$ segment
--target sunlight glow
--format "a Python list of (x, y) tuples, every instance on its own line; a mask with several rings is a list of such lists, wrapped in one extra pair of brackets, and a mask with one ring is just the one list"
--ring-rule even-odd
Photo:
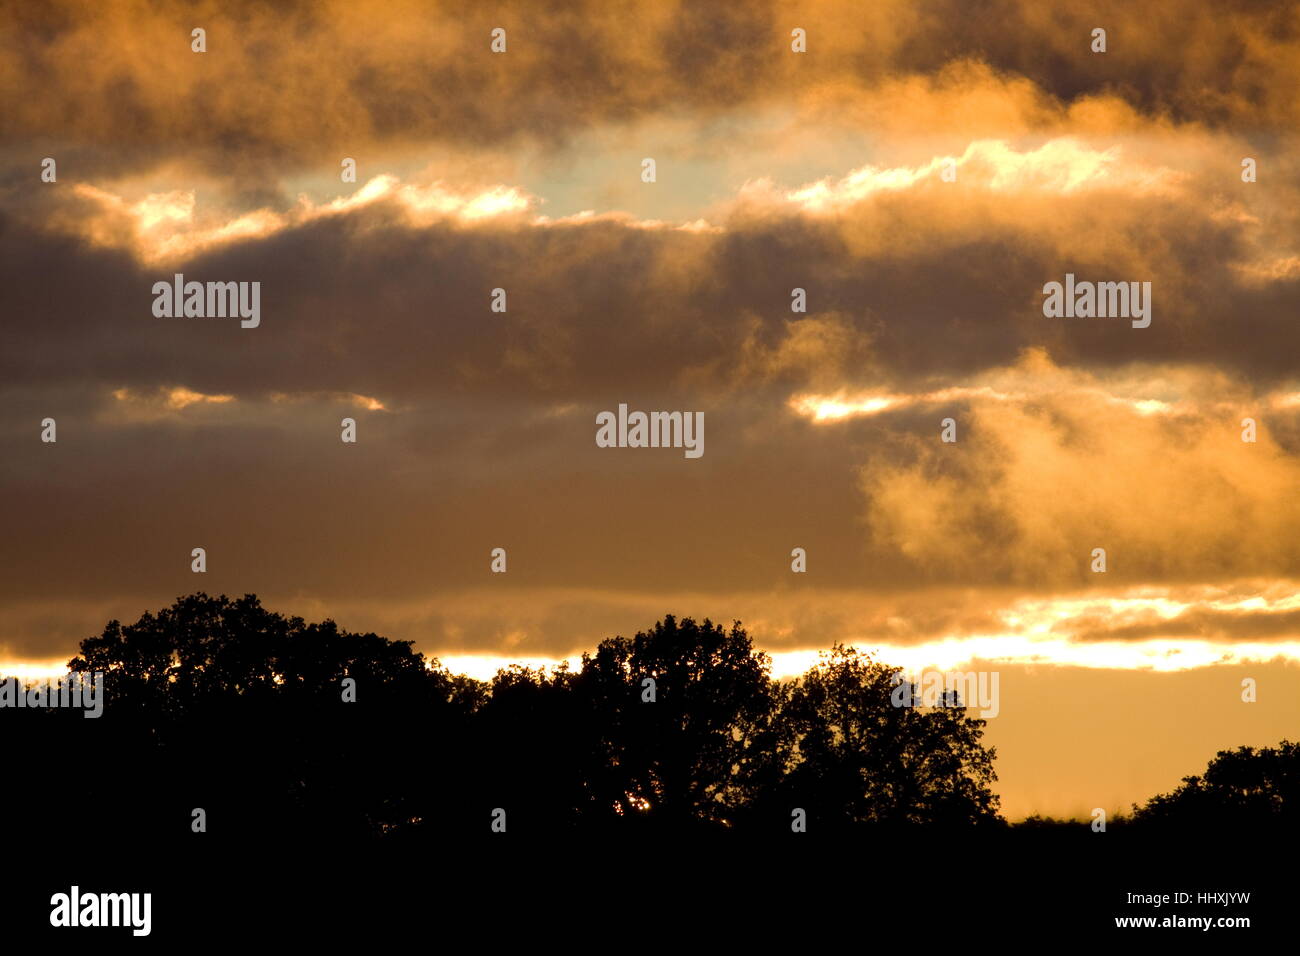
[(520, 665), (533, 669), (552, 669), (567, 662), (571, 670), (578, 670), (581, 666), (581, 655), (565, 659), (538, 657), (513, 657), (506, 655), (438, 655), (438, 661), (448, 672), (465, 676), (482, 681), (490, 681), (499, 670), (515, 665)]
[(0, 661), (0, 679), (7, 677), (16, 677), (25, 681), (62, 676), (69, 672), (66, 658), (41, 661), (29, 661), (20, 663), (15, 661)]
[[(1181, 174), (1165, 167), (1142, 167), (1131, 160), (1120, 164), (1121, 146), (1095, 150), (1073, 137), (1058, 137), (1033, 150), (1017, 151), (1006, 140), (978, 140), (970, 143), (961, 156), (937, 156), (918, 167), (878, 167), (867, 163), (837, 180), (828, 177), (784, 193), (781, 198), (809, 213), (833, 212), (879, 192), (904, 190), (928, 182), (940, 182), (944, 169), (952, 167), (961, 183), (995, 191), (1032, 190), (1068, 193), (1087, 187), (1123, 187), (1133, 192), (1165, 191), (1181, 180)], [(769, 179), (749, 182), (741, 193), (754, 197), (773, 197), (774, 189)]]
[(153, 391), (125, 388), (116, 389), (111, 393), (118, 402), (144, 404), (159, 404), (170, 410), (181, 410), (194, 404), (227, 404), (235, 401), (234, 396), (226, 394), (204, 394), (182, 386), (177, 386)]

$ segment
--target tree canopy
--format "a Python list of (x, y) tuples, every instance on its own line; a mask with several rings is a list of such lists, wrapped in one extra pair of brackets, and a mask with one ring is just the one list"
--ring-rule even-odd
[(1300, 822), (1300, 745), (1283, 739), (1277, 747), (1254, 748), (1247, 746), (1221, 751), (1210, 761), (1204, 773), (1183, 778), (1182, 784), (1170, 793), (1154, 796), (1144, 806), (1134, 808), (1134, 822), (1154, 827), (1223, 824), (1241, 828), (1274, 827), (1280, 824), (1294, 829)]
[[(419, 839), (422, 830), (486, 829), (491, 810), (505, 809), (511, 832), (789, 828), (793, 810), (803, 809), (809, 830), (851, 826), (998, 823), (992, 752), (980, 743), (984, 724), (960, 707), (896, 707), (890, 700), (902, 674), (851, 648), (837, 647), (800, 679), (774, 681), (769, 656), (755, 649), (744, 627), (666, 616), (647, 631), (604, 639), (573, 669), (506, 668), (487, 683), (453, 675), (403, 642), (341, 630), (331, 619), (316, 624), (268, 611), (253, 594), (235, 599), (196, 593), (128, 625), (111, 620), (100, 635), (84, 640), (70, 670), (105, 673), (105, 717), (91, 722), (58, 711), (28, 712), (18, 746), (31, 759), (75, 745), (97, 766), (85, 791), (43, 804), (50, 823), (70, 812), (114, 829), (188, 827), (191, 808), (202, 807), (214, 832), (344, 833), (357, 838)], [(356, 701), (345, 701), (343, 689), (350, 678)]]

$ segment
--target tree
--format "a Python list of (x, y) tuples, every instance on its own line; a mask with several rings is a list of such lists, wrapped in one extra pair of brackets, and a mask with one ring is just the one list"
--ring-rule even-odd
[[(702, 623), (667, 615), (660, 623), (630, 639), (619, 636), (601, 642), (594, 654), (586, 655), (575, 687), (596, 760), (586, 780), (597, 815), (675, 828), (730, 822), (744, 801), (745, 766), (753, 758), (749, 747), (772, 710), (769, 657), (755, 648), (738, 621), (728, 631), (706, 619)], [(654, 702), (647, 701), (647, 679), (653, 680)]]
[(851, 648), (838, 645), (812, 669), (783, 690), (775, 720), (776, 763), (762, 799), (763, 809), (789, 818), (791, 807), (804, 807), (811, 823), (828, 829), (863, 823), (967, 825), (997, 822), (998, 797), (992, 793), (994, 748), (985, 749), (980, 742), (985, 721), (968, 716), (953, 694), (942, 706), (927, 708), (895, 705), (893, 692), (903, 679), (902, 674)]
[[(72, 672), (105, 672), (105, 718), (93, 722), (119, 761), (99, 777), (103, 790), (87, 804), (106, 818), (133, 819), (142, 833), (171, 833), (195, 806), (206, 809), (210, 830), (245, 835), (273, 832), (281, 837), (329, 833), (363, 839), (434, 813), (424, 799), (458, 776), (463, 756), (456, 748), (468, 719), (467, 686), (413, 652), (409, 642), (341, 631), (333, 621), (311, 624), (267, 611), (253, 594), (236, 600), (199, 593), (184, 597), (157, 614), (146, 613), (132, 626), (110, 621), (101, 636), (82, 641), (81, 654), (68, 663)], [(343, 702), (344, 679), (354, 680), (358, 704)]]
[[(616, 828), (620, 831), (786, 830), (796, 806), (821, 830), (860, 824), (977, 824), (997, 820), (992, 751), (981, 746), (982, 724), (956, 705), (923, 710), (893, 705), (891, 694), (899, 673), (841, 646), (797, 681), (773, 681), (770, 660), (741, 628), (667, 616), (647, 631), (603, 640), (576, 671), (505, 668), (487, 683), (450, 675), (404, 642), (342, 631), (332, 620), (313, 623), (267, 611), (253, 594), (236, 599), (198, 593), (127, 626), (112, 620), (69, 664), (74, 672), (105, 674), (105, 717), (88, 721), (64, 711), (23, 711), (23, 757), (76, 752), (89, 771), (85, 788), (45, 799), (35, 814), (48, 830), (75, 818), (93, 830), (172, 839), (189, 828), (191, 809), (204, 808), (210, 833), (247, 840), (385, 839), (439, 847), (449, 837), (487, 834), (491, 810), (505, 808), (511, 834)], [(355, 703), (344, 699), (344, 681), (355, 682)]]
[(471, 731), (473, 743), (467, 779), (459, 783), (462, 788), (475, 794), (473, 799), (479, 810), (474, 820), (485, 820), (481, 808), (506, 808), (511, 831), (539, 833), (572, 828), (590, 815), (590, 795), (584, 784), (593, 758), (573, 688), (576, 678), (565, 665), (551, 671), (515, 665), (497, 672), (474, 711)]
[(1300, 744), (1284, 740), (1275, 748), (1254, 748), (1245, 746), (1219, 752), (1209, 763), (1204, 774), (1185, 777), (1181, 785), (1170, 793), (1154, 796), (1142, 807), (1135, 806), (1133, 819), (1136, 824), (1158, 828), (1171, 825), (1258, 827), (1283, 825), (1291, 829), (1300, 825)]

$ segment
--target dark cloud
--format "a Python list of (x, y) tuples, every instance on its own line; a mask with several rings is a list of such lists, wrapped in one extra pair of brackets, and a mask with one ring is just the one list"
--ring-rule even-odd
[[(585, 128), (671, 111), (707, 114), (794, 97), (867, 89), (902, 75), (936, 75), (955, 62), (984, 62), (1006, 77), (1021, 77), (1064, 105), (1092, 96), (1116, 96), (1145, 114), (1267, 136), (1295, 129), (1300, 21), (1295, 3), (1234, 2), (1209, 8), (1188, 0), (1153, 10), (1114, 1), (1051, 8), (1023, 0), (983, 3), (977, 15), (955, 0), (884, 3), (867, 12), (853, 2), (611, 5), (591, 0), (549, 6), (520, 1), (451, 9), (437, 4), (214, 4), (148, 3), (32, 5), (10, 0), (2, 6), (8, 28), (0, 39), (0, 87), (7, 91), (0, 142), (77, 153), (79, 178), (110, 176), (180, 157), (232, 178), (268, 181), (305, 167), (335, 167), (339, 157), (382, 146), (448, 143), (459, 149), (520, 142), (563, 143)], [(797, 25), (809, 31), (809, 53), (790, 53), (790, 30)], [(489, 52), (490, 31), (507, 28), (510, 48), (503, 56)], [(190, 52), (190, 31), (200, 25), (208, 32), (208, 53)], [(1091, 53), (1091, 29), (1108, 29), (1108, 52)]]
[[(0, 278), (6, 299), (0, 512), (12, 553), (0, 594), (37, 608), (10, 619), (10, 645), (25, 654), (77, 631), (52, 609), (65, 598), (95, 614), (127, 598), (152, 607), (194, 587), (189, 548), (209, 548), (207, 588), (337, 607), (351, 600), (433, 647), (575, 649), (565, 622), (634, 628), (669, 595), (725, 619), (730, 597), (790, 588), (789, 549), (808, 547), (816, 580), (840, 606), (779, 611), (745, 597), (775, 647), (861, 635), (904, 643), (997, 630), (999, 610), (1018, 598), (1089, 586), (1088, 550), (1110, 547), (1117, 588), (1300, 574), (1295, 507), (1275, 503), (1296, 481), (1297, 415), (1270, 402), (1294, 385), (1298, 168), (1282, 155), (1263, 155), (1261, 183), (1239, 182), (1241, 151), (1289, 134), (1295, 37), (1278, 10), (1239, 4), (1212, 17), (1181, 5), (1155, 15), (1116, 5), (1049, 14), (1030, 4), (993, 3), (971, 31), (951, 31), (952, 5), (857, 5), (503, 6), (458, 19), (417, 7), (402, 17), (363, 5), (174, 7), (14, 8), (0, 51), (0, 85), (19, 94), (0, 122)], [(582, 131), (689, 116), (674, 134), (778, 104), (798, 121), (847, 103), (841, 124), (872, 129), (907, 185), (862, 168), (798, 193), (758, 180), (689, 229), (613, 215), (539, 222), (540, 204), (476, 219), (421, 188), (359, 203), (367, 177), (421, 149), (496, 161), (529, 140), (560, 148)], [(594, 447), (594, 414), (618, 406), (704, 411), (707, 454), (693, 462), (674, 450), (611, 452)], [(1041, 285), (1064, 276), (1152, 282), (1155, 316), (1148, 330), (1119, 321), (1044, 318)], [(190, 279), (262, 282), (262, 326), (245, 331), (235, 320), (154, 318), (152, 284), (179, 271)], [(286, 182), (299, 172), (335, 174), (339, 156), (365, 151), (368, 173), (340, 207), (292, 203)], [(849, 398), (858, 391), (899, 395), (897, 406), (822, 426), (791, 406), (800, 395)], [(958, 183), (916, 173), (943, 152), (922, 135), (950, 115), (965, 136)], [(548, 593), (535, 607), (481, 596), (493, 546), (509, 548), (511, 593)], [(198, 241), (244, 214), (266, 217), (250, 236)], [(143, 224), (142, 195), (181, 222), (173, 231)], [(737, 121), (738, 146), (764, 172), (760, 135)], [(976, 588), (988, 601), (924, 600), (937, 586)], [(801, 60), (787, 51), (790, 27), (807, 26), (812, 52)], [(1257, 448), (1236, 439), (1243, 414), (1264, 423)], [(58, 153), (60, 182), (36, 182), (38, 158)], [(939, 420), (960, 420), (960, 445), (938, 447)], [(1086, 51), (1092, 24), (1110, 29), (1111, 53)], [(207, 24), (210, 53), (189, 52), (190, 27)], [(489, 30), (511, 31), (507, 57), (487, 52)], [(341, 417), (359, 420), (358, 446), (338, 441)], [(193, 174), (193, 210), (167, 190)], [(59, 420), (57, 445), (37, 441), (44, 416)], [(808, 314), (790, 312), (792, 288), (808, 291)], [(1148, 417), (1139, 399), (1168, 401), (1171, 413)], [(495, 287), (508, 290), (508, 314), (489, 311)], [(971, 141), (1003, 125), (1010, 141)]]
[(1300, 610), (1225, 609), (1193, 607), (1171, 618), (1119, 625), (1105, 621), (1083, 619), (1066, 623), (1061, 629), (1076, 639), (1087, 640), (1103, 639), (1132, 641), (1156, 638), (1168, 639), (1189, 638), (1211, 641), (1266, 641), (1293, 638), (1300, 630)]

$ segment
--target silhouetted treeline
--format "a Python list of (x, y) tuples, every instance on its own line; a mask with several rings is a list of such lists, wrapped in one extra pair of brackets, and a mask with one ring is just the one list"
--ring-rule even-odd
[[(494, 809), (503, 809), (509, 833), (749, 831), (789, 833), (800, 809), (810, 832), (909, 826), (1000, 828), (992, 750), (981, 743), (984, 723), (961, 707), (899, 708), (891, 700), (900, 672), (840, 646), (797, 681), (773, 681), (768, 656), (755, 650), (745, 630), (669, 616), (644, 633), (605, 640), (574, 670), (536, 671), (513, 666), (486, 683), (450, 674), (401, 642), (269, 612), (251, 595), (235, 600), (196, 593), (129, 626), (113, 621), (70, 662), (73, 671), (106, 673), (104, 716), (86, 720), (79, 710), (11, 710), (0, 714), (8, 768), (27, 774), (30, 785), (5, 788), (6, 816), (52, 838), (90, 832), (147, 841), (190, 832), (193, 809), (203, 808), (211, 838), (235, 841), (314, 839), (419, 842), (489, 834)], [(1297, 747), (1284, 743), (1280, 750), (1222, 755), (1204, 776), (1151, 803), (1134, 818), (1179, 822), (1233, 810), (1254, 818), (1296, 812)], [(345, 678), (355, 682), (355, 702), (344, 702)]]
[[(104, 716), (88, 720), (77, 710), (26, 710), (3, 713), (9, 755), (20, 766), (75, 766), (77, 785), (44, 789), (22, 815), (47, 833), (75, 827), (144, 837), (189, 830), (194, 807), (206, 811), (208, 832), (239, 839), (265, 834), (404, 839), (489, 832), (492, 810), (504, 809), (507, 832), (526, 834), (571, 829), (775, 828), (789, 833), (798, 808), (818, 831), (860, 824), (997, 824), (992, 752), (980, 744), (983, 723), (960, 708), (928, 710), (892, 706), (893, 670), (842, 647), (798, 682), (777, 682), (743, 629), (667, 617), (648, 632), (605, 640), (573, 671), (502, 670), (490, 683), (454, 676), (412, 651), (411, 643), (340, 631), (331, 620), (316, 624), (267, 611), (253, 595), (235, 600), (195, 593), (128, 626), (114, 620), (71, 661), (73, 671), (106, 673)], [(355, 702), (343, 702), (345, 677), (355, 682)]]
[(1153, 797), (1143, 806), (1134, 808), (1133, 822), (1152, 828), (1201, 826), (1208, 822), (1229, 821), (1241, 828), (1269, 828), (1281, 823), (1296, 828), (1300, 813), (1300, 745), (1284, 740), (1275, 748), (1255, 748), (1243, 746), (1231, 751), (1220, 751), (1209, 764), (1204, 774), (1185, 777), (1181, 786), (1170, 793)]

